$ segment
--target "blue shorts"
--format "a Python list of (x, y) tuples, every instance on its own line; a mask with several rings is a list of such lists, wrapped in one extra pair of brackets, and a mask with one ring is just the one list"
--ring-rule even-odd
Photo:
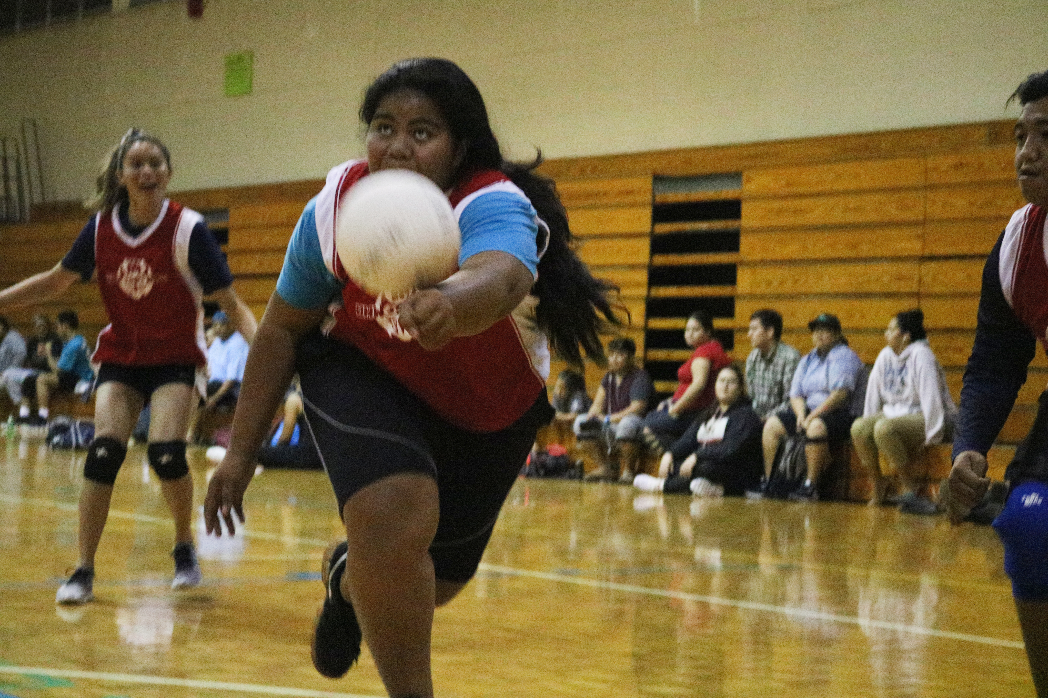
[(1005, 570), (1012, 581), (1014, 597), (1019, 600), (1036, 601), (1048, 601), (1048, 483), (1035, 480), (1029, 480), (1021, 483), (1010, 492), (1004, 508), (992, 524), (1003, 543), (1005, 552)]

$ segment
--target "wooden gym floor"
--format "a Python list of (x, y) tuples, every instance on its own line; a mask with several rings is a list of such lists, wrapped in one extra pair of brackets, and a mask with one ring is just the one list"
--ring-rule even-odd
[[(433, 672), (440, 697), (827, 696), (1033, 696), (999, 543), (989, 527), (950, 527), (942, 517), (923, 518), (852, 504), (693, 500), (683, 496), (638, 495), (629, 487), (521, 479), (510, 496), (478, 576), (450, 606), (436, 613)], [(323, 592), (318, 579), (319, 554), (341, 529), (323, 473), (269, 470), (258, 475), (248, 493), (246, 533), (233, 539), (199, 539), (205, 585), (191, 592), (170, 592), (172, 531), (156, 479), (145, 467), (143, 447), (133, 447), (118, 482), (98, 561), (94, 603), (81, 607), (55, 607), (55, 590), (76, 560), (76, 507), (84, 452), (50, 451), (35, 441), (0, 443), (0, 697), (152, 698), (268, 696), (385, 696), (368, 652), (341, 682), (323, 679), (311, 667), (308, 645), (314, 616)], [(190, 451), (199, 503), (208, 467), (201, 448)]]

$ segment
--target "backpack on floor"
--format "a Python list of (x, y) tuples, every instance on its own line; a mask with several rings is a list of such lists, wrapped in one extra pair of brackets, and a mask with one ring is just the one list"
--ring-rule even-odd
[(807, 471), (807, 464), (805, 452), (806, 437), (802, 434), (795, 434), (787, 437), (779, 450), (769, 479), (768, 488), (766, 496), (778, 499), (785, 499), (805, 482)]
[(534, 452), (529, 456), (523, 473), (525, 477), (575, 479), (582, 479), (582, 466), (578, 463), (572, 463), (565, 448), (556, 444), (550, 444), (547, 449)]
[(52, 448), (61, 449), (86, 449), (94, 437), (95, 429), (93, 422), (86, 420), (79, 420), (64, 416), (57, 416), (49, 423), (46, 436), (46, 444)]

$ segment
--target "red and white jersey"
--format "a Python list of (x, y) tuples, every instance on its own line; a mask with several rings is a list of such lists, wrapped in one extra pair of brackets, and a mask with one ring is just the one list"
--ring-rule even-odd
[(203, 367), (206, 363), (206, 347), (203, 328), (202, 288), (189, 267), (189, 241), (194, 227), (204, 220), (200, 214), (166, 199), (159, 217), (137, 236), (133, 237), (124, 232), (116, 209), (96, 214), (95, 252), (96, 277), (110, 323), (100, 333), (92, 362), (144, 366), (170, 364), (191, 364)]
[[(396, 298), (370, 295), (349, 279), (339, 259), (334, 245), (339, 201), (352, 185), (368, 173), (366, 161), (348, 162), (333, 169), (316, 203), (316, 226), (326, 267), (344, 285), (340, 305), (333, 310), (334, 323), (328, 329), (330, 336), (357, 347), (446, 419), (461, 428), (479, 432), (491, 432), (510, 426), (530, 408), (543, 390), (549, 373), (548, 341), (535, 322), (536, 297), (528, 296), (514, 312), (475, 336), (457, 338), (438, 351), (426, 351), (399, 327)], [(500, 172), (483, 170), (455, 189), (449, 197), (458, 218), (469, 202), (489, 191), (521, 191)]]
[(1044, 303), (1045, 290), (1048, 286), (1048, 257), (1046, 251), (1045, 238), (1048, 233), (1046, 209), (1032, 204), (1028, 204), (1013, 214), (1005, 230), (1001, 245), (999, 271), (1003, 295), (1017, 316), (1034, 333), (1048, 352), (1048, 304)]

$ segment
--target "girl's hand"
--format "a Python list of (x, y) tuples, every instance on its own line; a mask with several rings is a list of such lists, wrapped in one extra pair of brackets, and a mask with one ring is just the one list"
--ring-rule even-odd
[(456, 336), (457, 325), (453, 307), (444, 294), (434, 288), (414, 291), (398, 305), (399, 322), (402, 328), (425, 349), (431, 351), (442, 348)]

